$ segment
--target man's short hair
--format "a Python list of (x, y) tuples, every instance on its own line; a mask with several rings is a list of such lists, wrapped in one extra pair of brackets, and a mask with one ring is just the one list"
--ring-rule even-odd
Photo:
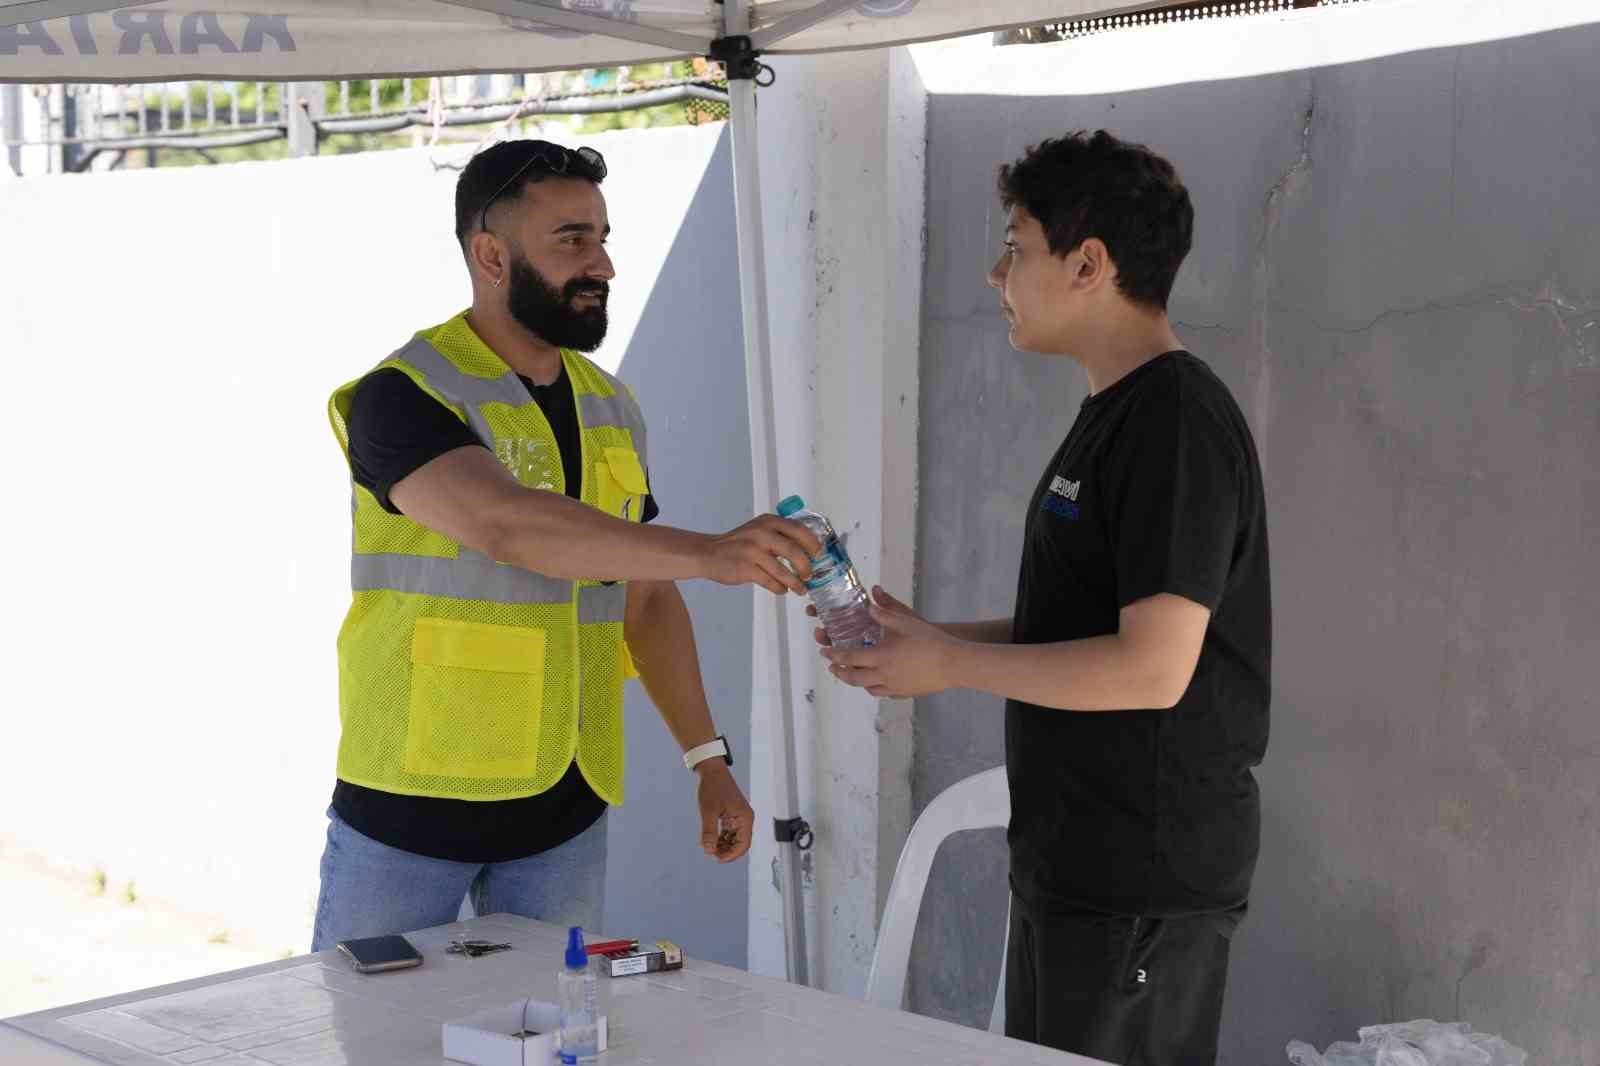
[[(545, 140), (522, 139), (497, 143), (472, 157), (459, 175), (455, 192), (455, 234), (462, 245), (479, 227), (479, 222), (491, 200), (495, 203), (517, 199), (527, 186), (553, 176), (582, 177), (599, 186), (605, 176), (604, 164), (593, 165), (577, 152)], [(551, 166), (550, 159), (560, 160), (564, 169), (559, 171)]]
[(1091, 237), (1102, 240), (1117, 268), (1117, 287), (1131, 302), (1165, 310), (1176, 275), (1192, 244), (1193, 209), (1188, 193), (1170, 162), (1143, 146), (1122, 141), (1103, 129), (1091, 134), (1081, 131), (1031, 146), (1021, 158), (999, 169), (999, 194), (1006, 210), (1018, 204), (1041, 223), (1051, 253), (1063, 257)]

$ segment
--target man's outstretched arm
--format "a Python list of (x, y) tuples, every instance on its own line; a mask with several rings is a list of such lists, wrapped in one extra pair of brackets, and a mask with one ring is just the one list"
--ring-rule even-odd
[(803, 595), (810, 557), (821, 553), (820, 543), (800, 524), (772, 515), (760, 516), (730, 532), (716, 535), (621, 520), (559, 493), (529, 488), (516, 481), (486, 448), (467, 446), (450, 450), (422, 466), (392, 487), (388, 498), (407, 518), (498, 560), (558, 579), (661, 580), (704, 578), (728, 585), (756, 584), (779, 595), (786, 590)]

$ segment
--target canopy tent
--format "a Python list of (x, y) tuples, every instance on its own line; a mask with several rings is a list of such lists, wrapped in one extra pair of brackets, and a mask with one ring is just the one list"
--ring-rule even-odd
[(711, 55), (716, 38), (747, 32), (755, 51), (782, 54), (876, 47), (1152, 7), (1158, 3), (1097, 0), (737, 0), (450, 0), (166, 0), (158, 5), (137, 0), (0, 0), (0, 82), (140, 82), (207, 78), (282, 81), (573, 69)]
[[(0, 82), (136, 82), (188, 80), (299, 81), (592, 68), (706, 55), (727, 63), (755, 510), (772, 507), (779, 484), (756, 133), (755, 88), (768, 84), (758, 56), (882, 47), (992, 30), (1148, 9), (1163, 3), (1093, 0), (223, 0), (0, 0)], [(809, 984), (798, 853), (810, 844), (810, 829), (799, 815), (799, 792), (794, 765), (793, 704), (785, 603), (774, 598), (779, 701), (771, 710), (775, 825), (778, 840), (788, 978)]]

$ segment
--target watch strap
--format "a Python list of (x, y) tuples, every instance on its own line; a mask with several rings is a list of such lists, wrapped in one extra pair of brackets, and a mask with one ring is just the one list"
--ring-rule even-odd
[(700, 763), (710, 758), (721, 757), (727, 764), (731, 765), (733, 761), (725, 737), (719, 735), (714, 740), (690, 749), (684, 753), (683, 760), (685, 767), (692, 770)]

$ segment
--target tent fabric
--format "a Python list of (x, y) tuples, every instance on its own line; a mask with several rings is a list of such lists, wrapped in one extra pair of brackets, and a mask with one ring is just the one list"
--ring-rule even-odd
[[(133, 82), (196, 79), (290, 81), (397, 75), (437, 75), (604, 67), (707, 54), (711, 40), (720, 35), (722, 6), (713, 0), (163, 0), (159, 3), (97, 0), (0, 0), (0, 82)], [(1156, 2), (1089, 0), (861, 0), (841, 7), (841, 0), (752, 0), (752, 35), (798, 31), (768, 42), (767, 51), (801, 53), (878, 47), (1063, 19), (1073, 19), (1152, 7)]]

